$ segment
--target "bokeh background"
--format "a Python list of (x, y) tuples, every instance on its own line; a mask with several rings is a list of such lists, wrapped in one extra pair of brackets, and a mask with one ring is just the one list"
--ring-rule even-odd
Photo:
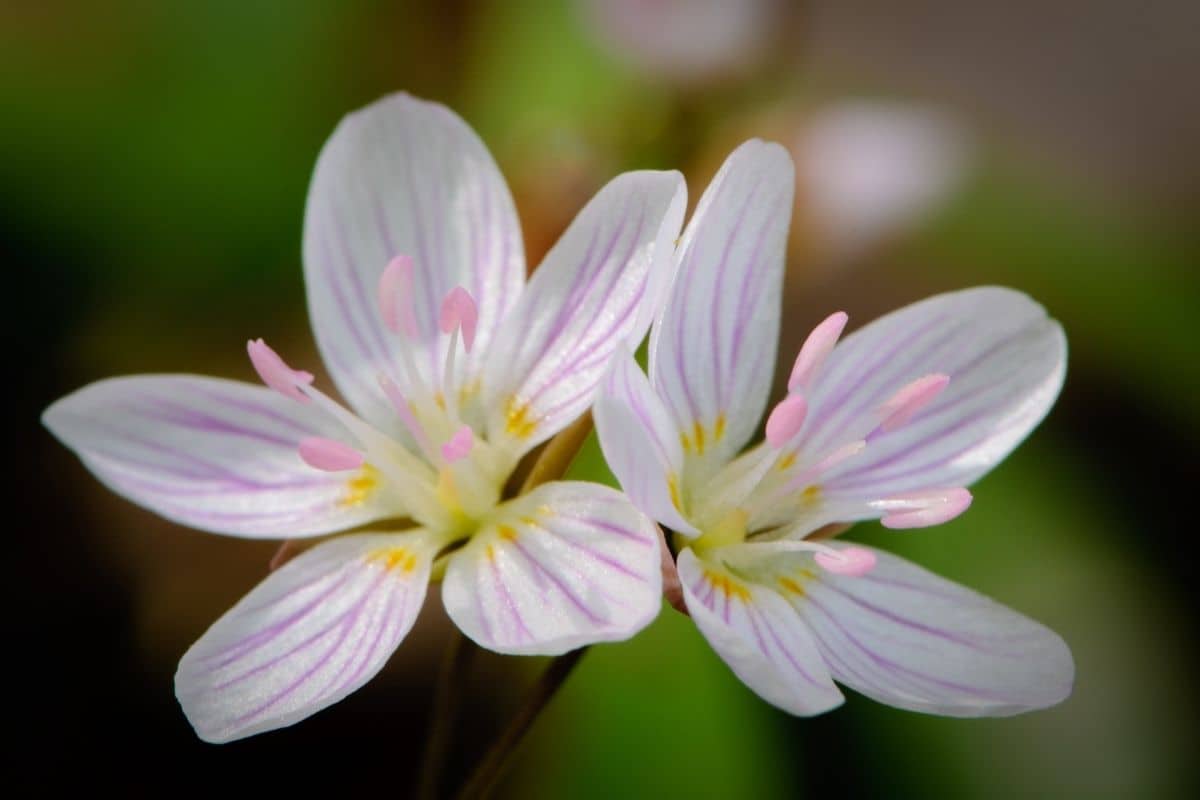
[[(483, 136), (513, 188), (532, 265), (597, 187), (621, 169), (683, 168), (694, 200), (727, 151), (753, 135), (791, 146), (800, 169), (781, 352), (789, 360), (811, 326), (839, 307), (857, 324), (934, 291), (998, 282), (1029, 291), (1065, 324), (1072, 352), (1066, 387), (1050, 418), (1008, 462), (978, 485), (970, 513), (940, 528), (897, 535), (870, 525), (855, 533), (982, 591), (1052, 626), (1072, 645), (1079, 672), (1074, 696), (1055, 709), (1007, 720), (946, 720), (890, 709), (851, 694), (844, 709), (813, 720), (792, 719), (758, 700), (730, 674), (687, 620), (668, 610), (635, 641), (593, 649), (535, 729), (500, 790), (505, 797), (1195, 797), (1200, 791), (1194, 512), (1200, 415), (1200, 45), (1200, 5), (1184, 0), (1131, 4), (1112, 0), (723, 2), (711, 0), (337, 2), (0, 0), (0, 246), (7, 272), (4, 344), (12, 359), (7, 469), (5, 690), (10, 789), (114, 789), (128, 795), (242, 793), (249, 788), (410, 792), (448, 624), (438, 602), (430, 602), (410, 639), (378, 678), (346, 701), (293, 728), (218, 748), (196, 740), (173, 699), (171, 674), (187, 644), (264, 574), (272, 544), (218, 538), (173, 526), (108, 494), (39, 423), (40, 411), (58, 396), (105, 375), (189, 371), (252, 380), (243, 343), (264, 335), (306, 366), (318, 364), (304, 309), (299, 250), (305, 189), (318, 149), (341, 115), (397, 88), (450, 104)], [(543, 662), (482, 655), (476, 658), (447, 782), (458, 780), (511, 712)], [(602, 478), (592, 446), (575, 472)]]

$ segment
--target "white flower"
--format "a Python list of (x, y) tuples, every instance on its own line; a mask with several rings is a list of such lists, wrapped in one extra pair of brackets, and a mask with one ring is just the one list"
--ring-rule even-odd
[(528, 283), (518, 224), (507, 187), (483, 144), (462, 120), (443, 106), (396, 94), (346, 118), (322, 150), (309, 193), (304, 232), (305, 279), (316, 338), (330, 373), (355, 414), (313, 387), (311, 374), (292, 369), (260, 339), (247, 346), (255, 368), (270, 388), (195, 376), (138, 376), (97, 382), (53, 404), (44, 423), (112, 490), (175, 521), (217, 533), (254, 538), (311, 537), (370, 526), (316, 545), (276, 571), (212, 626), (183, 657), (176, 678), (176, 695), (200, 737), (222, 742), (291, 724), (340, 699), (376, 674), (413, 625), (439, 554), (446, 553), (443, 597), (448, 613), (465, 634), (484, 647), (503, 653), (556, 654), (593, 642), (626, 638), (648, 624), (661, 606), (658, 530), (618, 492), (598, 485), (555, 481), (505, 503), (501, 493), (520, 457), (586, 411), (616, 346), (641, 340), (664, 290), (687, 196), (677, 172), (632, 172), (614, 179), (584, 208)]
[(1028, 296), (1002, 288), (980, 288), (937, 296), (892, 313), (837, 343), (847, 316), (834, 313), (809, 336), (790, 375), (788, 396), (774, 408), (766, 425), (766, 442), (740, 455), (765, 410), (775, 358), (784, 254), (794, 181), (791, 159), (782, 147), (751, 140), (732, 154), (702, 198), (680, 242), (678, 273), (651, 338), (649, 380), (628, 354), (615, 360), (593, 411), (604, 453), (625, 490), (643, 510), (677, 532), (677, 565), (684, 603), (704, 636), (744, 682), (764, 699), (794, 714), (818, 714), (843, 702), (834, 680), (893, 706), (953, 716), (1005, 715), (1052, 705), (1069, 695), (1074, 673), (1070, 652), (1057, 635), (1029, 619), (894, 556), (873, 549), (813, 540), (829, 524), (876, 518), (892, 529), (941, 523), (965, 511), (972, 498), (966, 487), (1005, 457), (1049, 411), (1064, 378), (1066, 350), (1062, 329)]

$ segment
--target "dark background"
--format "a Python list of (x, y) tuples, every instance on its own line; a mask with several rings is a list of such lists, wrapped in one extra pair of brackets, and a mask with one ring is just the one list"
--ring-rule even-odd
[[(264, 335), (306, 367), (318, 363), (305, 316), (299, 250), (304, 193), (318, 149), (341, 115), (397, 88), (447, 103), (480, 132), (512, 185), (533, 265), (579, 207), (620, 169), (682, 167), (693, 201), (728, 150), (750, 135), (781, 140), (801, 155), (821, 115), (849, 100), (936, 121), (919, 150), (937, 192), (899, 202), (905, 212), (868, 238), (842, 232), (818, 214), (820, 187), (801, 178), (785, 302), (783, 358), (790, 359), (810, 327), (835, 308), (848, 310), (853, 325), (934, 291), (996, 282), (1027, 290), (1064, 323), (1072, 351), (1065, 392), (1049, 419), (1007, 463), (978, 485), (971, 513), (938, 529), (895, 535), (867, 525), (862, 535), (1050, 624), (1072, 645), (1079, 672), (1074, 696), (1058, 708), (1012, 719), (963, 721), (911, 715), (851, 695), (845, 708), (813, 720), (792, 719), (758, 700), (728, 672), (688, 621), (669, 611), (633, 642), (595, 648), (538, 726), (502, 789), (508, 797), (771, 797), (884, 794), (893, 797), (1196, 797), (1197, 788), (1196, 609), (1192, 464), (1200, 435), (1200, 226), (1200, 60), (1196, 3), (1042, 2), (812, 2), (448, 2), (0, 2), (0, 250), (9, 276), (3, 338), (11, 360), (6, 600), (10, 783), (19, 790), (106, 789), (137, 795), (244, 793), (249, 788), (408, 791), (415, 779), (434, 677), (449, 624), (435, 601), (384, 673), (351, 698), (292, 728), (217, 748), (196, 740), (173, 699), (171, 675), (185, 647), (264, 574), (272, 544), (221, 538), (175, 527), (108, 494), (38, 422), (41, 410), (60, 395), (109, 374), (180, 371), (252, 379), (243, 342)], [(449, 775), (456, 780), (495, 733), (542, 662), (483, 654), (476, 663)]]

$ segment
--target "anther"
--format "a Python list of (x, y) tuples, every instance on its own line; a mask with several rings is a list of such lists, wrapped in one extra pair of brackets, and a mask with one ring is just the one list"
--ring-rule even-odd
[(441, 306), (440, 321), (440, 327), (443, 333), (451, 333), (460, 327), (465, 351), (470, 352), (473, 346), (477, 327), (478, 317), (477, 305), (468, 291), (460, 286), (456, 286), (445, 297)]
[(307, 437), (299, 443), (299, 455), (309, 465), (320, 470), (332, 472), (348, 471), (359, 468), (365, 461), (363, 454), (347, 445), (337, 441), (320, 437)]
[(949, 375), (934, 373), (922, 377), (904, 386), (891, 397), (881, 408), (884, 418), (878, 429), (883, 432), (891, 432), (904, 425), (925, 408), (945, 389), (950, 380)]
[(971, 504), (973, 497), (966, 488), (956, 488), (930, 490), (897, 495), (872, 504), (876, 508), (887, 512), (881, 520), (882, 526), (893, 529), (906, 529), (932, 526), (946, 522), (962, 514)]
[(313, 375), (307, 372), (290, 368), (274, 350), (272, 350), (261, 338), (247, 342), (247, 351), (252, 364), (264, 384), (287, 397), (303, 402), (309, 402), (309, 398), (300, 390), (299, 386), (313, 383)]
[(474, 441), (472, 429), (466, 425), (462, 425), (455, 433), (441, 448), (442, 454), (447, 462), (453, 463), (466, 457), (471, 451)]
[(398, 255), (389, 262), (379, 279), (378, 288), (378, 303), (381, 315), (386, 326), (394, 333), (402, 333), (411, 338), (417, 335), (418, 329), (412, 302), (413, 284), (413, 263), (410, 257), (405, 255)]
[(851, 546), (849, 547), (814, 553), (814, 559), (818, 565), (828, 572), (838, 575), (857, 577), (867, 574), (876, 566), (877, 558), (873, 552), (865, 548)]
[(795, 436), (801, 428), (807, 414), (808, 406), (806, 399), (801, 393), (791, 394), (779, 403), (772, 411), (768, 418), (766, 425), (766, 437), (769, 444), (775, 448), (781, 448)]
[(797, 357), (788, 381), (788, 391), (805, 388), (811, 385), (821, 367), (836, 344), (848, 320), (848, 314), (839, 311), (831, 315), (818, 325), (808, 336)]

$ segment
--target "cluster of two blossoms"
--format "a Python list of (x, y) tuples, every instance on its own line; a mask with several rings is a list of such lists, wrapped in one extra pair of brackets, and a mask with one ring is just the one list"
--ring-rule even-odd
[[(834, 680), (899, 707), (956, 715), (1006, 714), (1053, 704), (1068, 694), (1074, 669), (1063, 641), (1039, 624), (888, 554), (828, 540), (832, 525), (879, 517), (892, 528), (930, 526), (958, 515), (971, 503), (966, 486), (1004, 457), (1048, 411), (1064, 378), (1065, 344), (1060, 328), (1023, 294), (1001, 289), (977, 289), (936, 297), (885, 317), (837, 344), (847, 317), (837, 313), (816, 328), (797, 357), (786, 398), (769, 414), (764, 443), (743, 452), (766, 406), (776, 352), (786, 237), (793, 201), (793, 164), (783, 147), (752, 140), (733, 152), (704, 194), (681, 237), (687, 190), (677, 172), (632, 172), (615, 178), (583, 209), (528, 282), (513, 200), (488, 151), (460, 118), (441, 106), (398, 94), (347, 117), (321, 152), (309, 194), (304, 233), (305, 276), (315, 335), (331, 376), (353, 412), (315, 387), (312, 374), (292, 368), (260, 339), (249, 344), (250, 359), (266, 387), (195, 376), (141, 376), (100, 381), (55, 403), (44, 422), (109, 488), (173, 520), (224, 535), (287, 539), (326, 537), (277, 569), (211, 627), (184, 655), (175, 678), (177, 698), (201, 738), (223, 742), (291, 724), (345, 697), (376, 674), (412, 627), (431, 581), (440, 578), (445, 609), (469, 639), (499, 653), (552, 655), (634, 635), (658, 614), (664, 587), (741, 679), (763, 698), (795, 714), (819, 713), (842, 702)], [(529, 452), (593, 407), (601, 446), (625, 493), (588, 482), (554, 481), (510, 498), (513, 471)], [(659, 522), (673, 531), (677, 563), (664, 570)], [(649, 378), (629, 353), (651, 331)]]

